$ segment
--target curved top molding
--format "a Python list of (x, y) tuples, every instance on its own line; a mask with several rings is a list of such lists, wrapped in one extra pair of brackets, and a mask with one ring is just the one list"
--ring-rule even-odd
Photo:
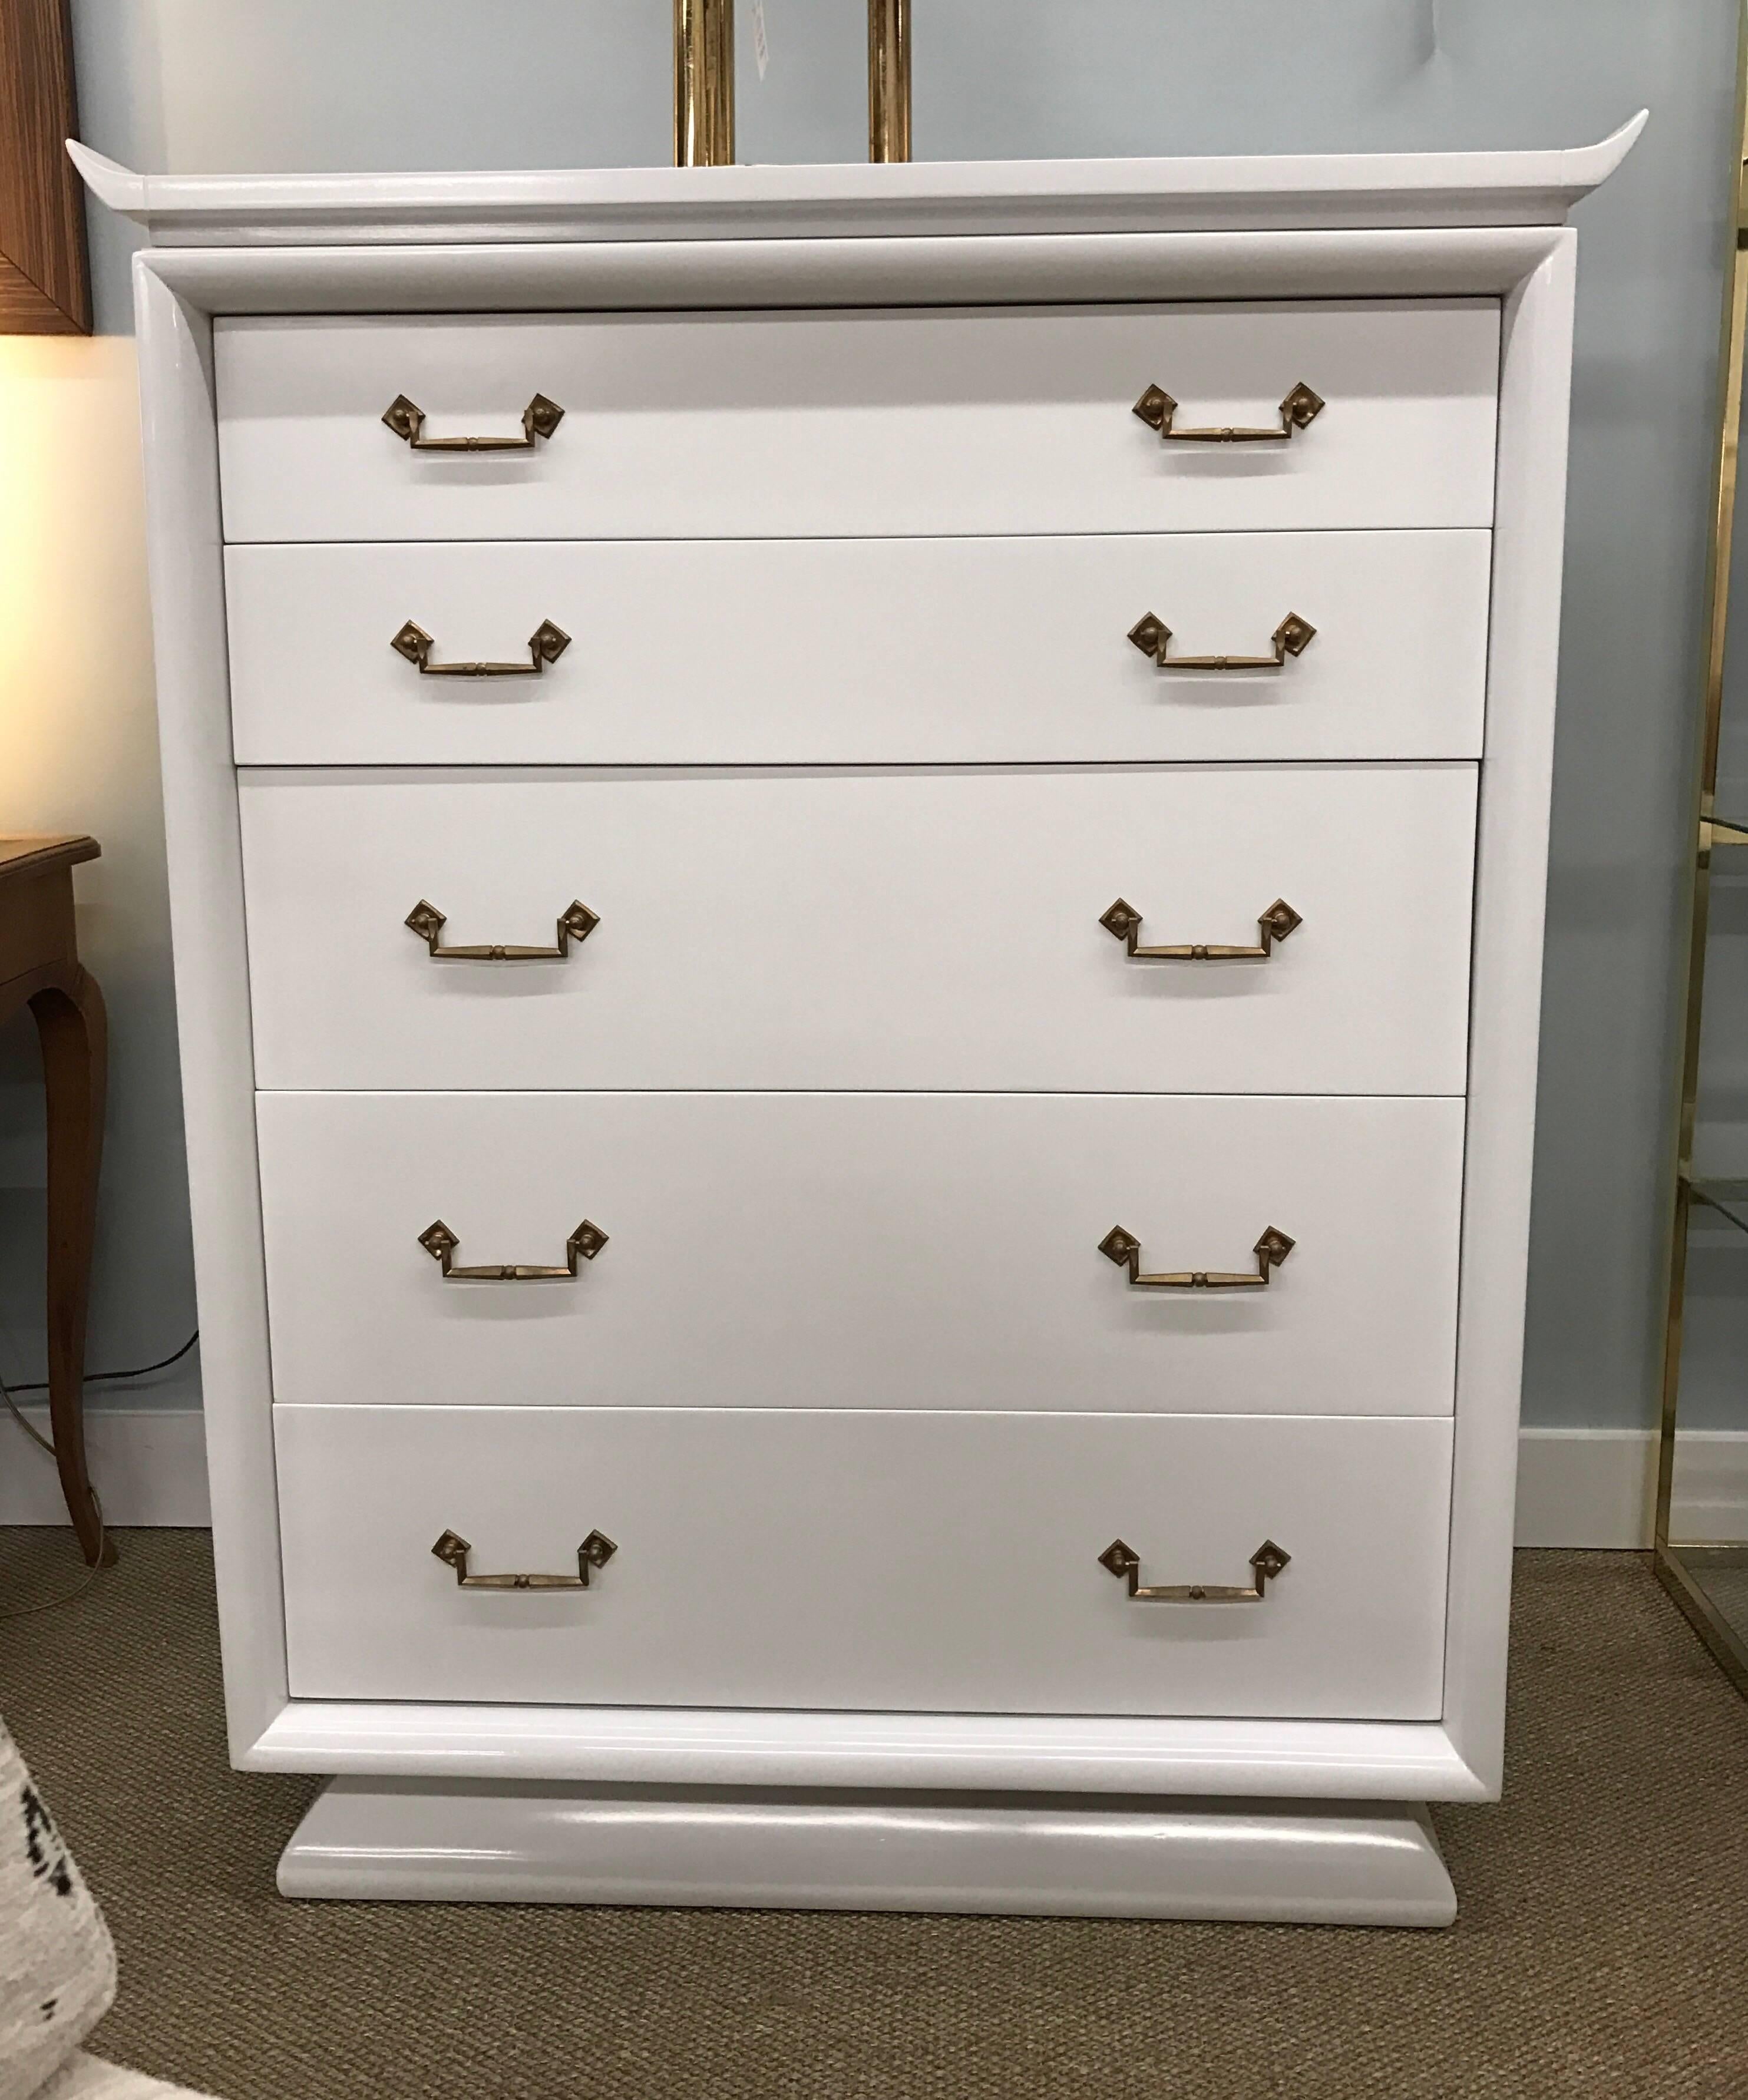
[(139, 174), (73, 141), (67, 148), (87, 186), (103, 203), (143, 227), (154, 245), (172, 247), (748, 239), (780, 237), (1259, 231), (1557, 224), (1620, 164), (1648, 120), (1644, 110), (1605, 139), (1588, 147), (1529, 151), (1034, 161), (941, 162), (412, 174), (194, 176)]

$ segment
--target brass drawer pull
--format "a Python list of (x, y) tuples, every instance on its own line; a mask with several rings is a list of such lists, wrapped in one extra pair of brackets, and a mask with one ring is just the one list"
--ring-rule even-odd
[(1250, 1558), (1254, 1584), (1250, 1587), (1194, 1584), (1141, 1586), (1139, 1581), (1140, 1561), (1138, 1555), (1119, 1538), (1097, 1556), (1098, 1560), (1114, 1577), (1127, 1580), (1129, 1597), (1141, 1601), (1234, 1603), (1247, 1604), (1263, 1602), (1268, 1582), (1278, 1577), (1289, 1564), (1291, 1555), (1267, 1538)]
[(382, 416), (382, 421), (413, 449), (470, 453), (535, 450), (538, 439), (550, 439), (565, 414), (562, 406), (536, 392), (522, 413), (523, 434), (519, 438), (466, 436), (434, 439), (422, 435), (426, 413), (404, 395), (398, 395)]
[(1271, 635), (1272, 655), (1238, 656), (1229, 655), (1170, 656), (1168, 651), (1172, 631), (1150, 611), (1129, 630), (1127, 638), (1160, 669), (1226, 672), (1282, 669), (1288, 656), (1299, 657), (1316, 634), (1316, 629), (1295, 612), (1289, 611)]
[(440, 1265), (444, 1280), (516, 1282), (573, 1278), (578, 1275), (578, 1257), (592, 1261), (607, 1242), (608, 1236), (586, 1218), (566, 1240), (566, 1263), (558, 1266), (516, 1264), (455, 1266), (452, 1258), (459, 1244), (458, 1238), (439, 1218), (417, 1236), (419, 1243)]
[(1267, 1288), (1272, 1269), (1284, 1262), (1296, 1242), (1273, 1226), (1265, 1229), (1253, 1248), (1256, 1261), (1256, 1273), (1191, 1272), (1143, 1273), (1140, 1268), (1141, 1242), (1119, 1224), (1098, 1243), (1098, 1251), (1115, 1264), (1126, 1268), (1131, 1287), (1163, 1290), (1230, 1290)]
[(571, 638), (550, 620), (543, 620), (528, 640), (528, 662), (465, 661), (436, 663), (430, 661), (430, 651), (435, 646), (433, 638), (409, 620), (391, 638), (391, 646), (426, 676), (479, 679), (541, 675), (548, 663), (555, 663), (568, 646)]
[(432, 1554), (455, 1570), (459, 1587), (496, 1590), (575, 1590), (589, 1588), (591, 1571), (603, 1568), (618, 1550), (615, 1543), (598, 1530), (592, 1530), (578, 1547), (578, 1573), (575, 1576), (536, 1573), (480, 1574), (468, 1573), (470, 1543), (452, 1530), (446, 1529), (432, 1546)]
[(1152, 961), (1265, 961), (1270, 959), (1274, 944), (1287, 938), (1303, 922), (1301, 916), (1283, 899), (1278, 899), (1258, 917), (1259, 940), (1256, 945), (1185, 943), (1141, 946), (1137, 941), (1143, 915), (1121, 897), (1100, 916), (1099, 922), (1114, 938), (1124, 942), (1129, 959)]
[(1132, 413), (1159, 433), (1162, 440), (1201, 443), (1247, 443), (1289, 440), (1296, 430), (1308, 426), (1326, 404), (1302, 380), (1292, 387), (1280, 403), (1278, 427), (1211, 426), (1178, 430), (1173, 426), (1178, 403), (1156, 383), (1148, 386), (1134, 405)]
[(431, 958), (439, 961), (463, 960), (497, 962), (563, 960), (567, 955), (571, 942), (585, 941), (599, 923), (599, 916), (579, 901), (574, 901), (557, 920), (556, 944), (550, 946), (519, 946), (494, 944), (442, 946), (439, 938), (447, 916), (426, 900), (421, 899), (403, 922), (426, 943)]

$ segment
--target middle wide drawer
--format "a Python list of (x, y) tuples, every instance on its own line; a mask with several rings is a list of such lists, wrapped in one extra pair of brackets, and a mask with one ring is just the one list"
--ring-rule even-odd
[(245, 771), (239, 781), (258, 1085), (265, 1089), (897, 1088), (1234, 1093), (1461, 1094), (1464, 1087), (1476, 774), (1471, 765), (1251, 765), (838, 774), (483, 774)]
[(1457, 1098), (624, 1091), (603, 1093), (262, 1093), (257, 1110), (274, 1391), (280, 1403), (674, 1406), (1437, 1415), (1452, 1411), (1465, 1104)]

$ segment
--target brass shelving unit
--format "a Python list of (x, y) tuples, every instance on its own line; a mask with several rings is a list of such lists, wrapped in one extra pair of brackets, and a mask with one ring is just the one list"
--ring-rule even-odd
[[(1653, 1555), (1654, 1571), (1740, 1691), (1748, 1696), (1748, 1505), (1743, 1508), (1741, 1538), (1671, 1536), (1682, 1453), (1680, 1405), (1691, 1246), (1708, 1232), (1743, 1263), (1744, 1295), (1748, 1298), (1748, 1179), (1707, 1171), (1710, 1162), (1696, 1157), (1702, 1079), (1702, 1035), (1715, 854), (1748, 847), (1747, 808), (1722, 814), (1716, 807), (1726, 694), (1726, 655), (1741, 417), (1745, 344), (1748, 344), (1748, 8), (1738, 39), (1739, 69), (1734, 171), (1734, 233), (1726, 267), (1715, 470), (1709, 540), (1702, 743), (1693, 842), (1692, 891), (1675, 1186), (1671, 1238)], [(1744, 1414), (1748, 1417), (1748, 1363), (1744, 1363)], [(1748, 876), (1748, 857), (1733, 864)]]
[[(735, 0), (673, 0), (673, 157), (676, 166), (732, 165), (735, 153)], [(912, 66), (910, 0), (867, 0), (868, 157), (871, 162), (903, 162), (912, 159)]]

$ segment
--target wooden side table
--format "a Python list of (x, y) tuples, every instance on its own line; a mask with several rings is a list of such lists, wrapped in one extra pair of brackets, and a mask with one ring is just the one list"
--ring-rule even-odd
[(33, 1013), (41, 1045), (47, 1101), (47, 1318), (50, 1415), (60, 1480), (77, 1536), (88, 1562), (114, 1560), (113, 1544), (106, 1540), (87, 1473), (82, 1425), (82, 1383), (96, 1196), (103, 1139), (107, 1071), (107, 1021), (99, 986), (77, 960), (72, 867), (100, 854), (97, 841), (82, 836), (0, 836), (0, 1024), (27, 1004)]

